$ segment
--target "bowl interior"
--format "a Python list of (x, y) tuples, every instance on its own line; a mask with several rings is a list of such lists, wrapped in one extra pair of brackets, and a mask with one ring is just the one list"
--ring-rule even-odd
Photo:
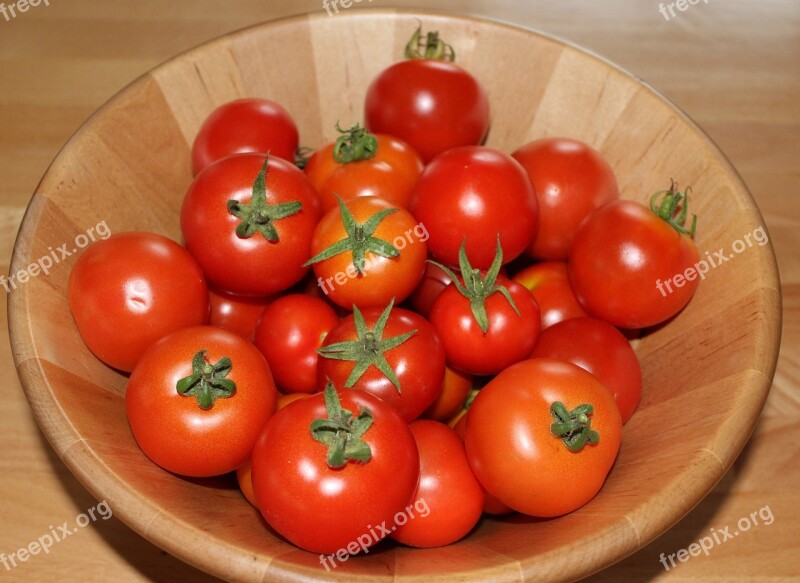
[[(136, 446), (126, 422), (123, 398), (126, 378), (97, 361), (85, 347), (70, 316), (66, 298), (66, 281), (79, 251), (57, 262), (48, 275), (33, 278), (10, 296), (10, 326), (17, 367), (38, 422), (60, 456), (94, 495), (105, 499), (127, 524), (162, 548), (217, 576), (251, 581), (314, 578), (353, 580), (423, 577), (511, 579), (525, 578), (570, 579), (591, 573), (636, 550), (674, 524), (708, 492), (730, 466), (751, 433), (768, 392), (774, 370), (780, 330), (780, 295), (773, 251), (770, 244), (752, 247), (709, 273), (685, 312), (636, 343), (644, 374), (644, 395), (638, 412), (626, 426), (619, 460), (599, 496), (579, 511), (551, 521), (516, 518), (484, 519), (470, 537), (446, 548), (417, 551), (386, 544), (327, 573), (316, 556), (298, 550), (274, 536), (229, 480), (190, 481), (171, 476), (148, 461)], [(695, 192), (693, 204), (700, 221), (696, 240), (701, 251), (722, 249), (763, 224), (759, 211), (737, 174), (716, 147), (686, 116), (644, 84), (600, 58), (542, 34), (470, 17), (408, 11), (356, 10), (330, 18), (323, 13), (267, 23), (218, 39), (173, 59), (131, 84), (88, 120), (58, 155), (33, 196), (16, 244), (11, 273), (29, 265), (104, 220), (112, 232), (150, 230), (181, 240), (178, 219), (182, 197), (191, 180), (189, 147), (201, 122), (217, 104), (243, 96), (262, 96), (281, 102), (297, 120), (303, 145), (315, 147), (335, 138), (334, 124), (361, 121), (364, 94), (369, 80), (398, 58), (418, 19), (456, 46), (459, 63), (477, 76), (489, 92), (493, 118), (488, 145), (509, 152), (533, 138), (570, 135), (598, 147), (615, 169), (623, 197), (643, 201), (674, 178)]]

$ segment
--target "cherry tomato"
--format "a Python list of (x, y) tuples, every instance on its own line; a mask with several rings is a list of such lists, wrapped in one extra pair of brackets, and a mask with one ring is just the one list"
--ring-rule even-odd
[(265, 99), (246, 98), (232, 101), (217, 107), (203, 123), (195, 139), (192, 150), (193, 172), (195, 176), (207, 166), (220, 159), (234, 154), (247, 153), (269, 154), (293, 162), (299, 139), (297, 128), (289, 113), (279, 104)]
[(69, 306), (81, 336), (89, 349), (101, 360), (110, 366), (129, 373), (148, 347), (165, 335), (176, 330), (205, 323), (209, 313), (208, 293), (205, 280), (198, 264), (185, 249), (170, 239), (153, 233), (129, 232), (115, 234), (90, 246), (78, 259), (70, 274), (67, 291)]
[(429, 408), (424, 412), (423, 416), (427, 418), (439, 421), (444, 421), (449, 419), (459, 411), (464, 405), (469, 395), (473, 385), (473, 380), (471, 376), (456, 370), (446, 367), (441, 391), (439, 395)]
[(536, 231), (538, 218), (538, 203), (529, 179), (517, 161), (499, 151), (486, 147), (473, 146), (452, 149), (439, 156), (425, 168), (412, 194), (411, 213), (429, 231), (428, 247), (434, 258), (448, 265), (458, 265), (458, 252), (463, 240), (467, 241), (467, 252), (475, 268), (487, 269), (493, 260), (496, 240), (499, 234), (505, 263), (520, 255), (528, 246)]
[(464, 277), (463, 281), (451, 274), (454, 282), (444, 290), (435, 302), (430, 315), (430, 320), (443, 344), (449, 366), (470, 374), (481, 375), (495, 374), (510, 365), (528, 357), (537, 339), (541, 324), (540, 312), (533, 295), (521, 285), (498, 274), (503, 255), (498, 242), (496, 260), (485, 275), (472, 268), (464, 252), (465, 246), (461, 247), (461, 272)]
[(264, 310), (274, 298), (270, 297), (252, 297), (232, 295), (226, 292), (209, 289), (210, 311), (209, 324), (232, 331), (251, 341), (254, 339), (256, 327)]
[[(365, 106), (366, 125), (370, 132), (390, 134), (407, 142), (420, 154), (426, 163), (441, 153), (458, 146), (476, 145), (482, 142), (489, 128), (489, 103), (486, 93), (478, 81), (469, 73), (454, 63), (441, 60), (446, 55), (440, 49), (444, 46), (436, 37), (425, 49), (425, 55), (415, 54), (421, 35), (419, 29), (407, 47), (406, 55), (410, 60), (399, 62), (382, 71), (371, 83), (367, 90)], [(410, 58), (422, 55), (429, 58)]]
[(319, 352), (323, 357), (319, 364), (318, 386), (324, 386), (328, 379), (337, 386), (359, 389), (378, 397), (396, 409), (409, 422), (417, 418), (435, 401), (441, 390), (445, 372), (445, 353), (431, 324), (416, 313), (394, 307), (391, 302), (383, 311), (374, 307), (361, 312), (356, 306), (353, 314), (345, 318), (329, 332)]
[(570, 284), (567, 264), (560, 262), (543, 262), (528, 267), (517, 273), (513, 279), (531, 291), (541, 311), (542, 330), (561, 321), (572, 318), (583, 317), (587, 315), (578, 301)]
[(278, 387), (285, 392), (302, 392), (309, 393), (318, 390), (317, 377), (318, 359), (317, 350), (330, 330), (339, 323), (339, 318), (333, 308), (325, 301), (311, 296), (300, 294), (290, 294), (278, 298), (265, 310), (255, 335), (255, 344), (267, 359)]
[(420, 470), (419, 483), (414, 498), (422, 508), (414, 507), (419, 512), (397, 527), (391, 536), (397, 541), (413, 547), (428, 548), (448, 545), (461, 539), (469, 533), (481, 517), (484, 501), (483, 489), (470, 468), (462, 442), (452, 429), (441, 423), (429, 420), (419, 420), (409, 425), (420, 455)]
[(466, 423), (465, 444), (470, 466), (486, 490), (504, 504), (524, 514), (541, 517), (560, 516), (583, 506), (597, 494), (613, 464), (620, 445), (622, 422), (612, 394), (593, 376), (574, 364), (548, 359), (531, 359), (519, 363), (501, 372), (480, 391), (470, 407)]
[(355, 304), (362, 308), (383, 307), (394, 298), (400, 303), (413, 292), (423, 276), (427, 257), (427, 232), (408, 211), (393, 206), (387, 202), (374, 197), (364, 197), (340, 203), (339, 207), (328, 211), (314, 230), (311, 249), (314, 255), (309, 262), (313, 267), (319, 287), (331, 301), (348, 310)]
[(625, 200), (613, 202), (593, 212), (577, 231), (571, 251), (569, 265), (570, 281), (580, 303), (589, 314), (622, 328), (643, 328), (661, 323), (675, 315), (686, 306), (697, 288), (699, 253), (691, 237), (695, 224), (688, 230), (683, 227), (687, 210), (685, 194), (676, 191), (674, 183), (657, 208), (654, 200), (660, 193), (655, 193), (650, 210), (636, 202)]
[(197, 176), (186, 194), (181, 211), (181, 227), (188, 249), (200, 264), (208, 280), (218, 288), (235, 294), (259, 296), (275, 294), (298, 282), (308, 270), (303, 265), (310, 256), (310, 240), (320, 215), (317, 194), (302, 172), (291, 164), (277, 157), (270, 157), (267, 162), (261, 154), (239, 154), (215, 162)]
[(511, 154), (524, 168), (531, 180), (539, 201), (539, 229), (528, 250), (531, 256), (542, 259), (563, 261), (567, 259), (574, 235), (581, 221), (595, 209), (619, 198), (618, 186), (613, 171), (607, 161), (592, 147), (577, 140), (566, 138), (544, 138), (527, 144)]
[(623, 423), (627, 422), (635, 410), (639, 402), (642, 388), (642, 375), (638, 358), (626, 338), (617, 329), (603, 321), (592, 318), (585, 317), (563, 321), (543, 331), (532, 353), (532, 357), (543, 357), (570, 362), (592, 373), (613, 395), (618, 405)]
[(252, 478), (258, 505), (265, 519), (277, 532), (302, 549), (316, 553), (332, 554), (342, 549), (350, 553), (367, 548), (385, 537), (394, 522), (396, 513), (403, 512), (412, 499), (419, 477), (419, 454), (408, 425), (394, 409), (376, 397), (358, 390), (334, 390), (331, 384), (325, 391), (291, 403), (270, 419), (256, 445), (252, 457)]
[(249, 342), (233, 332), (209, 326), (183, 328), (163, 338), (147, 350), (132, 373), (127, 386), (125, 400), (127, 414), (132, 432), (141, 449), (154, 463), (171, 472), (189, 477), (210, 477), (234, 471), (246, 462), (262, 429), (275, 410), (277, 394), (268, 365), (257, 349)]
[(401, 208), (407, 208), (413, 188), (423, 168), (421, 158), (408, 144), (394, 137), (381, 134), (371, 135), (357, 125), (345, 131), (340, 130), (343, 135), (336, 141), (316, 151), (308, 161), (305, 171), (312, 184), (320, 194), (323, 212), (337, 206), (336, 195), (345, 200), (363, 196), (375, 196)]

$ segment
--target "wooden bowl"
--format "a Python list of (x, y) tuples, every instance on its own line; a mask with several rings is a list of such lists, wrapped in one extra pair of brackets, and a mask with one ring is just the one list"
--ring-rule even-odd
[[(623, 444), (615, 467), (598, 497), (575, 513), (554, 520), (484, 519), (469, 538), (445, 548), (420, 551), (387, 544), (326, 573), (317, 556), (298, 550), (273, 534), (228, 480), (186, 481), (163, 471), (144, 458), (130, 433), (124, 410), (125, 377), (103, 365), (85, 347), (70, 316), (66, 296), (67, 278), (80, 250), (23, 284), (10, 297), (10, 330), (17, 367), (36, 418), (57, 453), (94, 496), (107, 500), (117, 516), (156, 545), (215, 576), (243, 581), (436, 579), (459, 580), (577, 579), (616, 562), (670, 528), (711, 490), (741, 451), (757, 421), (774, 374), (780, 336), (781, 306), (778, 273), (770, 244), (748, 248), (709, 273), (685, 312), (636, 344), (644, 372), (644, 394), (639, 410), (624, 430)], [(334, 123), (360, 121), (367, 83), (386, 66), (401, 58), (403, 46), (420, 19), (427, 29), (437, 29), (455, 46), (460, 64), (475, 74), (489, 91), (493, 121), (488, 144), (508, 152), (533, 138), (568, 135), (596, 146), (613, 165), (624, 197), (643, 201), (673, 178), (694, 188), (694, 211), (700, 216), (697, 243), (701, 251), (731, 250), (732, 244), (764, 223), (739, 175), (709, 138), (685, 115), (647, 85), (599, 57), (542, 34), (478, 18), (422, 12), (357, 9), (330, 18), (323, 13), (266, 23), (210, 42), (161, 65), (122, 91), (86, 122), (59, 153), (31, 200), (14, 249), (12, 274), (66, 243), (70, 252), (77, 235), (105, 220), (111, 231), (152, 230), (180, 240), (179, 208), (190, 179), (190, 145), (201, 122), (216, 105), (241, 96), (263, 96), (285, 104), (298, 122), (304, 146), (318, 146), (335, 137)]]

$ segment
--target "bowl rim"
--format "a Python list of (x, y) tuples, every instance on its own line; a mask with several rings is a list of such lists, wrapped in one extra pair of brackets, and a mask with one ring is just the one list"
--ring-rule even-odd
[[(174, 556), (210, 574), (223, 577), (231, 573), (225, 570), (227, 549), (238, 552), (238, 548), (225, 542), (200, 560), (197, 555), (186, 551), (190, 546), (175, 543), (182, 537), (163, 537), (149, 530), (152, 517), (159, 514), (158, 506), (148, 500), (133, 496), (126, 482), (115, 475), (109, 475), (110, 490), (102, 491), (92, 479), (100, 471), (110, 472), (100, 457), (81, 437), (62, 409), (59, 417), (45, 416), (37, 395), (45, 392), (53, 403), (57, 403), (33, 341), (33, 332), (26, 326), (27, 286), (9, 293), (7, 307), (12, 353), (19, 378), (39, 427), (60, 458), (88, 491), (99, 499), (104, 498), (111, 503), (122, 500), (139, 507), (134, 513), (129, 507), (120, 511), (119, 518), (130, 528)], [(561, 36), (493, 17), (452, 11), (407, 7), (376, 7), (366, 6), (338, 14), (336, 18), (352, 20), (371, 16), (441, 18), (476, 24), (488, 24), (534, 35), (591, 58), (640, 85), (670, 109), (703, 140), (735, 184), (737, 194), (747, 201), (766, 229), (762, 214), (740, 174), (712, 138), (683, 110), (646, 81), (603, 56)], [(754, 430), (770, 389), (777, 365), (782, 323), (782, 302), (779, 273), (771, 237), (766, 251), (772, 262), (767, 271), (768, 282), (761, 287), (777, 290), (776, 324), (768, 341), (775, 348), (766, 353), (760, 386), (760, 403), (742, 425), (750, 430), (741, 432), (728, 460), (713, 456), (720, 463), (720, 471), (712, 474), (686, 469), (682, 478), (695, 480), (703, 494), (694, 499), (675, 505), (670, 521), (648, 537), (642, 538), (633, 522), (626, 516), (637, 536), (637, 544), (617, 545), (612, 553), (594, 561), (591, 568), (564, 574), (575, 578), (588, 576), (613, 564), (634, 553), (668, 530), (699, 504), (730, 468), (741, 452)], [(153, 79), (155, 73), (188, 56), (264, 28), (327, 18), (324, 11), (297, 13), (248, 25), (201, 42), (162, 61), (117, 91), (81, 123), (58, 151), (44, 172), (25, 211), (15, 240), (9, 272), (14, 273), (30, 263), (23, 241), (34, 232), (41, 214), (37, 199), (42, 184), (67, 150), (103, 115), (130, 91)], [(292, 571), (271, 563), (270, 577), (283, 580), (293, 580)], [(498, 572), (479, 568), (459, 575), (478, 578), (488, 575), (496, 580)], [(191, 539), (197, 536), (190, 524), (178, 523), (174, 527)], [(519, 566), (519, 574), (523, 577), (531, 571), (525, 566), (530, 559), (508, 559)], [(58, 433), (69, 433), (74, 440), (62, 448), (55, 438)], [(69, 455), (77, 444), (83, 448), (77, 455)], [(349, 574), (353, 580), (361, 580), (361, 575)]]

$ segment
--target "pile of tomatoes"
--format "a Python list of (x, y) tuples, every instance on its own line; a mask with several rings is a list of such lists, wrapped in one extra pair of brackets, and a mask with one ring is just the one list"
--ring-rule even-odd
[[(320, 553), (350, 552), (355, 540), (362, 550), (388, 536), (416, 548), (446, 545), (465, 537), (485, 514), (519, 513), (552, 518), (580, 508), (599, 492), (619, 450), (622, 428), (639, 404), (643, 376), (627, 337), (671, 318), (687, 304), (698, 283), (673, 279), (698, 261), (686, 196), (675, 184), (651, 197), (648, 206), (621, 198), (611, 165), (595, 149), (575, 139), (544, 137), (509, 154), (481, 145), (489, 132), (489, 99), (480, 82), (453, 62), (453, 50), (434, 34), (417, 31), (407, 47), (407, 58), (380, 73), (367, 89), (364, 126), (338, 127), (339, 139), (302, 156), (297, 127), (286, 109), (266, 99), (241, 99), (218, 107), (201, 126), (192, 149), (193, 180), (183, 200), (179, 221), (185, 246), (152, 232), (117, 233), (85, 250), (71, 272), (68, 293), (72, 315), (87, 346), (103, 362), (129, 374), (125, 407), (132, 433), (144, 453), (159, 466), (180, 476), (205, 477), (236, 472), (242, 491), (276, 532), (301, 548)], [(428, 512), (399, 519), (421, 501)], [(676, 281), (667, 295), (656, 283)]]

